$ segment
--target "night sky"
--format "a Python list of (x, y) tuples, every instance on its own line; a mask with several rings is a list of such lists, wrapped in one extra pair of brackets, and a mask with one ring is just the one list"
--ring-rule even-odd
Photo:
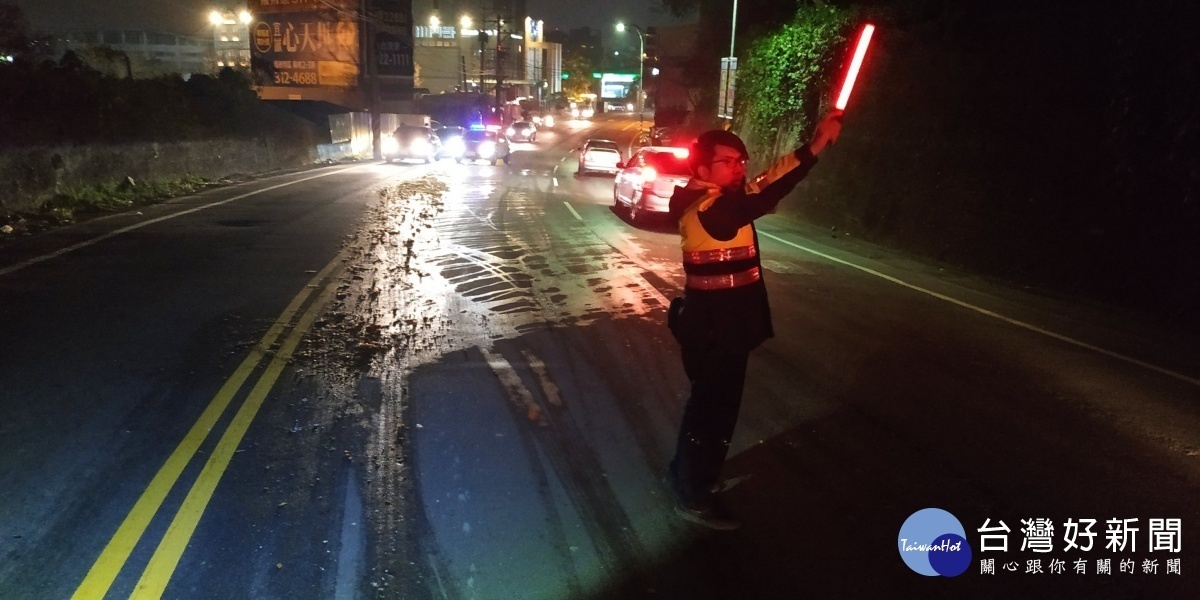
[[(203, 33), (208, 28), (207, 14), (213, 7), (239, 5), (199, 0), (3, 0), (22, 7), (34, 31), (45, 32), (78, 29), (107, 28), (123, 28), (157, 30), (192, 35)], [(662, 10), (656, 0), (609, 0), (605, 2), (578, 0), (526, 0), (530, 16), (544, 21), (547, 29), (569, 29), (585, 26), (603, 30), (606, 40), (612, 33), (612, 23), (619, 18), (641, 26), (662, 25), (677, 21)], [(481, 0), (438, 0), (444, 21), (457, 20), (460, 6), (478, 6)], [(426, 11), (434, 5), (434, 0), (414, 0), (414, 20), (419, 23), (427, 19)]]

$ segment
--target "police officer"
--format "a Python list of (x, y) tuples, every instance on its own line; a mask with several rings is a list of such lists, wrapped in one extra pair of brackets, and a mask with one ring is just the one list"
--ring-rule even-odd
[(670, 214), (679, 227), (686, 280), (684, 298), (673, 301), (667, 323), (680, 344), (685, 371), (691, 382), (691, 393), (684, 410), (675, 455), (668, 469), (668, 481), (677, 496), (675, 512), (687, 520), (714, 529), (737, 529), (738, 521), (717, 503), (712, 489), (717, 484), (738, 416), (749, 353), (773, 334), (754, 220), (770, 212), (802, 180), (817, 161), (816, 156), (839, 137), (841, 111), (833, 111), (818, 122), (811, 142), (780, 158), (762, 174), (747, 183), (745, 168), (749, 156), (743, 141), (731, 131), (715, 130), (702, 134), (691, 147), (688, 159), (693, 175), (685, 187), (677, 187), (670, 201)]

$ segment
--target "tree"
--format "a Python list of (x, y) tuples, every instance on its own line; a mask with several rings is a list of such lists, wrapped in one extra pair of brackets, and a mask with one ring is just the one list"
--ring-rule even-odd
[(28, 25), (24, 17), (23, 11), (18, 7), (13, 5), (0, 3), (0, 53), (9, 54), (19, 54), (28, 49), (31, 42), (28, 30)]
[(576, 96), (587, 93), (593, 93), (592, 84), (593, 80), (592, 73), (598, 70), (598, 66), (593, 64), (591, 59), (584, 53), (576, 53), (564, 58), (563, 71), (568, 77), (563, 82), (563, 88), (569, 95)]

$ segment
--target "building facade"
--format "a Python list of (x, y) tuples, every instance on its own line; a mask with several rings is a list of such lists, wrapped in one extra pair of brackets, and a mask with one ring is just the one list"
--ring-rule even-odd
[(213, 43), (207, 39), (162, 32), (135, 30), (79, 30), (53, 36), (56, 56), (60, 57), (68, 51), (73, 51), (92, 67), (103, 73), (117, 77), (149, 78), (172, 74), (213, 73)]

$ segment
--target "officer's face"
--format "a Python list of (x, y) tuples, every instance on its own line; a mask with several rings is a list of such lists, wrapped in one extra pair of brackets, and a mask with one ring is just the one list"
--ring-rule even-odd
[(744, 184), (746, 172), (745, 168), (746, 160), (738, 150), (729, 146), (717, 145), (715, 149), (713, 160), (707, 165), (707, 169), (700, 167), (701, 175), (705, 175), (702, 171), (707, 170), (708, 174), (705, 180), (724, 189), (738, 188)]

